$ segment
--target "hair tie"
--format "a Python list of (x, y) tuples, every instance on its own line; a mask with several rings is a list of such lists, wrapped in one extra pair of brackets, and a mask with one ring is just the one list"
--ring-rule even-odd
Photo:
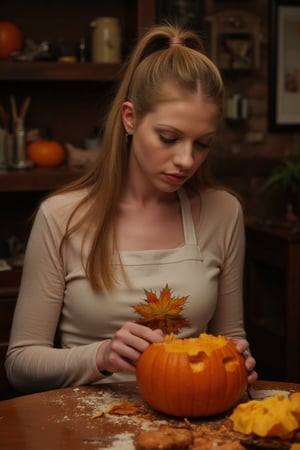
[(174, 36), (169, 39), (169, 46), (178, 45), (180, 45), (185, 46), (185, 42), (184, 38), (178, 37), (179, 36)]

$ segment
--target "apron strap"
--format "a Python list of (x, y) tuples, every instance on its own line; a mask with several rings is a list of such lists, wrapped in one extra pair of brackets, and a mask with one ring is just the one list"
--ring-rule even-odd
[(188, 198), (184, 189), (180, 189), (178, 192), (179, 199), (180, 199), (182, 215), (182, 219), (185, 241), (185, 243), (188, 244), (197, 245), (197, 241), (195, 229), (192, 215), (191, 206)]

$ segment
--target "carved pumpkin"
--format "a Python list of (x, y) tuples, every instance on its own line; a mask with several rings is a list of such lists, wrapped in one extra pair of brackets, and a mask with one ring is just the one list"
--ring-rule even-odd
[(3, 60), (8, 59), (11, 54), (18, 51), (22, 49), (23, 38), (21, 30), (13, 23), (11, 22), (0, 21), (0, 59)]
[(164, 343), (152, 343), (141, 355), (137, 364), (137, 382), (140, 393), (146, 402), (155, 410), (178, 417), (185, 417), (208, 416), (223, 412), (234, 406), (243, 395), (247, 387), (247, 374), (244, 359), (236, 350), (234, 342), (223, 336), (214, 336), (203, 333), (197, 338), (177, 339), (172, 335), (167, 335)]
[(28, 144), (27, 149), (27, 156), (36, 166), (43, 167), (55, 167), (61, 164), (64, 160), (65, 155), (63, 146), (60, 143), (53, 140), (37, 140)]

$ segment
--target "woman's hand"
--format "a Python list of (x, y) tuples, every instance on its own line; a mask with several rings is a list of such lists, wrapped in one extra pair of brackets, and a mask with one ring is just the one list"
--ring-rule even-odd
[(160, 330), (153, 330), (145, 326), (131, 322), (127, 322), (116, 332), (111, 340), (105, 342), (99, 347), (96, 358), (96, 363), (99, 371), (104, 370), (112, 372), (122, 371), (135, 372), (136, 363), (142, 352), (144, 352), (149, 345), (154, 342), (164, 342), (163, 332)]
[(244, 356), (245, 360), (245, 366), (248, 372), (248, 382), (249, 386), (250, 386), (257, 380), (258, 376), (256, 371), (254, 370), (256, 363), (255, 359), (251, 356), (249, 349), (249, 344), (246, 339), (242, 339), (238, 340), (235, 340), (236, 347), (239, 353), (240, 353)]

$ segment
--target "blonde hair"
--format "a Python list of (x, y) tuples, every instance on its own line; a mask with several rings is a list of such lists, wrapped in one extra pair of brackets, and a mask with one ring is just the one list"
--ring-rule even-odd
[[(85, 269), (88, 278), (93, 288), (97, 290), (112, 289), (116, 284), (112, 263), (113, 252), (117, 250), (114, 241), (114, 230), (117, 207), (121, 191), (125, 181), (127, 168), (128, 154), (130, 146), (126, 144), (125, 133), (121, 113), (122, 103), (127, 100), (133, 102), (137, 120), (141, 119), (160, 102), (166, 100), (166, 94), (161, 88), (163, 82), (171, 82), (175, 84), (179, 92), (184, 91), (195, 92), (200, 88), (205, 99), (219, 105), (221, 114), (223, 103), (223, 83), (217, 68), (204, 53), (202, 42), (198, 36), (192, 32), (184, 30), (177, 26), (165, 25), (151, 28), (138, 43), (128, 63), (123, 77), (107, 118), (100, 152), (97, 162), (83, 177), (59, 192), (70, 192), (87, 188), (88, 198), (84, 197), (76, 207), (70, 216), (60, 248), (67, 242), (69, 237), (85, 223), (92, 224), (94, 232)], [(210, 183), (204, 163), (188, 183), (198, 189)], [(85, 207), (79, 219), (74, 221), (76, 210)], [(171, 38), (177, 38), (176, 42), (185, 42), (181, 44), (172, 45)]]

